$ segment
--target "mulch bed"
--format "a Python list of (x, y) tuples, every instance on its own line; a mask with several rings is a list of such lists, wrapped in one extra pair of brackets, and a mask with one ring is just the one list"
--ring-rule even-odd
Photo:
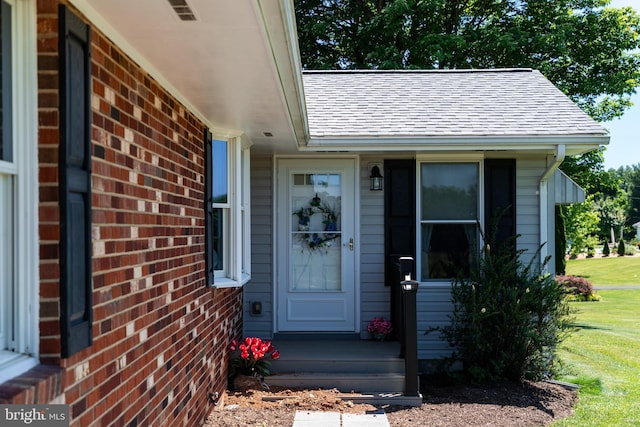
[(366, 404), (357, 404), (339, 397), (344, 394), (336, 390), (295, 390), (283, 388), (273, 388), (269, 390), (249, 390), (241, 392), (227, 391), (220, 399), (211, 412), (204, 427), (239, 427), (252, 426), (291, 427), (296, 410), (364, 413), (382, 408), (386, 412), (390, 425), (399, 427), (416, 426), (452, 427), (463, 426), (511, 426), (528, 427), (549, 425), (554, 421), (571, 415), (577, 392), (559, 385), (543, 382), (517, 384), (504, 383), (487, 386), (475, 386), (443, 384), (424, 378), (422, 382), (423, 404), (419, 407), (411, 408), (395, 406), (374, 406)]

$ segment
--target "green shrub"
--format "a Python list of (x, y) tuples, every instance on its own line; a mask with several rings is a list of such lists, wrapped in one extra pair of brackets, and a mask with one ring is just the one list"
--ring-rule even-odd
[(609, 256), (610, 254), (610, 250), (608, 242), (608, 241), (605, 237), (605, 239), (602, 252), (603, 256)]
[(620, 239), (617, 250), (617, 254), (620, 256), (624, 256), (625, 254), (625, 244), (623, 239)]
[[(520, 261), (523, 251), (518, 251), (515, 255), (509, 251), (493, 251), (486, 244), (481, 255), (472, 267), (468, 278), (458, 278), (452, 282), (452, 301), (454, 306), (450, 325), (436, 328), (454, 349), (452, 356), (447, 359), (449, 368), (462, 361), (462, 373), (467, 380), (478, 383), (508, 380), (517, 381), (524, 379), (538, 380), (547, 377), (552, 373), (556, 359), (556, 348), (570, 327), (569, 310), (565, 289), (554, 280), (554, 276), (541, 273), (541, 268), (535, 268), (532, 261), (526, 266)], [(533, 258), (538, 259), (539, 250)]]
[(631, 255), (631, 256), (635, 255), (636, 251), (636, 247), (634, 245), (630, 244), (625, 244), (625, 255)]
[(583, 277), (567, 275), (556, 275), (556, 281), (566, 289), (568, 293), (568, 297), (570, 301), (600, 301), (600, 296), (595, 293), (591, 282), (587, 279)]

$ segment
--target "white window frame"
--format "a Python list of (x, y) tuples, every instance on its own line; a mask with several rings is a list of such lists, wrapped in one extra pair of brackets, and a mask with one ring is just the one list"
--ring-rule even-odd
[(6, 241), (0, 248), (0, 269), (12, 270), (0, 278), (2, 328), (5, 332), (0, 347), (0, 384), (25, 372), (38, 364), (39, 344), (38, 324), (39, 315), (38, 176), (37, 130), (37, 64), (35, 0), (0, 0), (12, 6), (12, 129), (13, 155), (11, 161), (0, 161), (0, 174), (5, 190), (0, 196), (4, 199), (11, 199), (9, 204), (0, 199), (0, 223), (4, 222), (6, 235), (7, 225), (11, 227), (12, 241)]
[[(416, 243), (416, 280), (427, 286), (450, 285), (452, 278), (446, 279), (429, 279), (425, 281), (421, 280), (422, 276), (422, 229), (421, 225), (424, 223), (465, 223), (465, 221), (450, 221), (446, 220), (436, 221), (422, 221), (422, 190), (421, 185), (422, 175), (421, 170), (423, 164), (438, 164), (447, 163), (458, 164), (473, 163), (478, 165), (478, 194), (477, 207), (478, 211), (477, 218), (480, 224), (484, 224), (484, 167), (483, 156), (475, 155), (432, 155), (427, 156), (421, 156), (417, 158), (416, 167), (416, 232), (417, 236)], [(476, 250), (479, 255), (482, 245), (480, 230), (477, 230)]]
[(251, 279), (251, 257), (250, 192), (250, 145), (240, 137), (233, 137), (217, 136), (214, 131), (213, 140), (227, 141), (227, 168), (228, 190), (226, 203), (212, 203), (213, 209), (223, 209), (223, 269), (214, 271), (214, 282), (213, 287), (219, 288), (234, 287), (241, 287)]

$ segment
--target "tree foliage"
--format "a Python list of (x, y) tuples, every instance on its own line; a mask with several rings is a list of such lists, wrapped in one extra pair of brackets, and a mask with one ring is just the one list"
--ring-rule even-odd
[(596, 120), (607, 121), (622, 114), (625, 108), (631, 105), (630, 96), (640, 84), (640, 54), (632, 51), (640, 47), (640, 16), (632, 8), (609, 8), (609, 0), (296, 0), (299, 42), (303, 65), (307, 69), (443, 69), (528, 67), (538, 69)]
[(629, 166), (621, 167), (616, 170), (610, 170), (609, 173), (620, 181), (620, 191), (625, 194), (627, 201), (625, 208), (625, 215), (626, 219), (625, 226), (625, 233), (633, 233), (632, 225), (640, 221), (640, 163)]
[(565, 227), (566, 237), (570, 247), (569, 251), (572, 256), (595, 248), (599, 241), (598, 235), (600, 219), (599, 215), (594, 206), (593, 196), (587, 196), (587, 200), (583, 203), (570, 205), (563, 207), (563, 213), (565, 217)]

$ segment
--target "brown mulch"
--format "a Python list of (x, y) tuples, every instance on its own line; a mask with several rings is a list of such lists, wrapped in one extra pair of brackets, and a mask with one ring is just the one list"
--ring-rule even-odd
[(270, 390), (250, 390), (243, 392), (227, 392), (218, 400), (204, 427), (239, 427), (252, 426), (291, 427), (296, 410), (362, 413), (384, 409), (391, 426), (432, 426), (436, 427), (479, 426), (516, 426), (523, 427), (544, 426), (572, 414), (572, 407), (577, 397), (576, 391), (567, 389), (561, 386), (545, 382), (517, 384), (508, 383), (485, 386), (425, 384), (426, 378), (422, 382), (423, 403), (420, 407), (374, 406), (367, 404), (356, 404), (348, 400), (342, 400), (337, 396), (345, 394), (335, 390), (294, 390), (274, 387)]

